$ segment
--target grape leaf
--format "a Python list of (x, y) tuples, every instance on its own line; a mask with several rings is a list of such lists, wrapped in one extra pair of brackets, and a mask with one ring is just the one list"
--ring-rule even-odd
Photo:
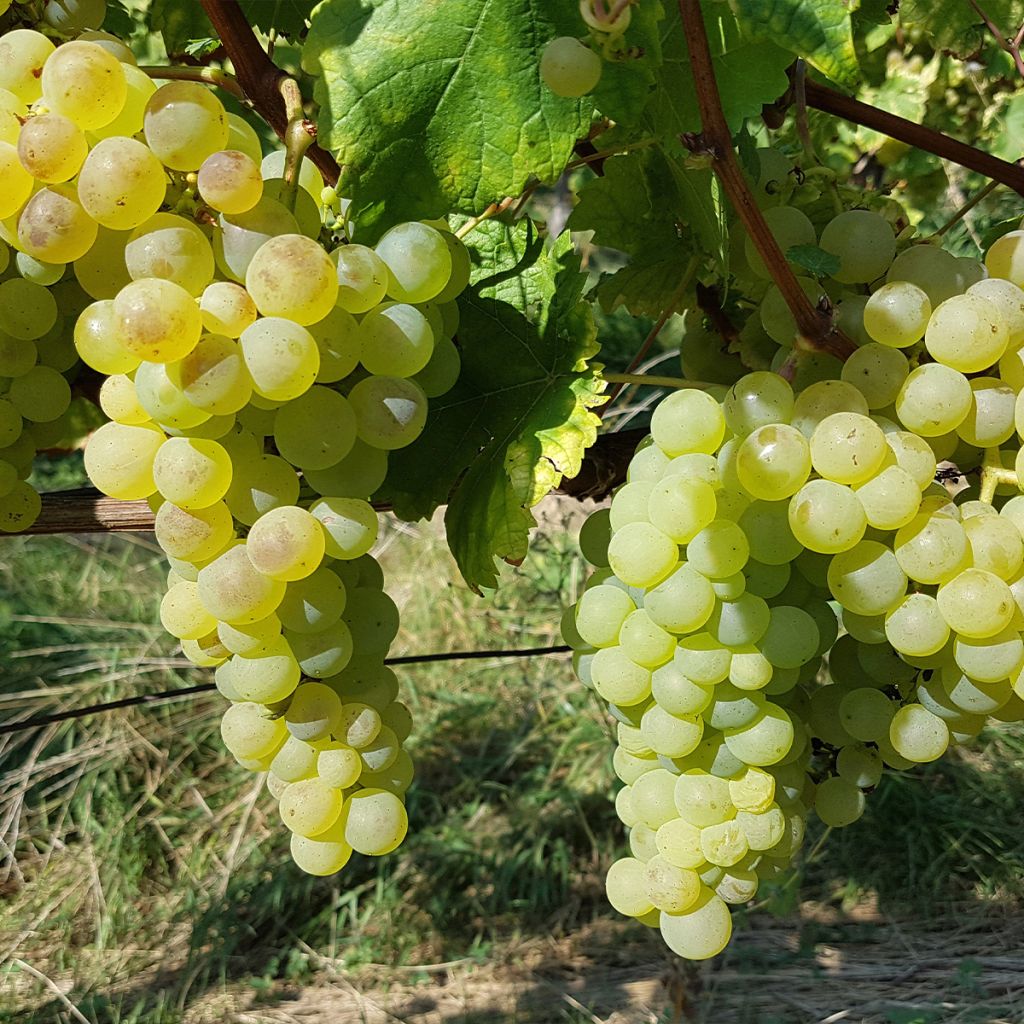
[(398, 515), (408, 520), (429, 516), (447, 501), (446, 525), (449, 545), (468, 584), (476, 589), (497, 585), (496, 557), (515, 563), (526, 556), (529, 529), (536, 523), (529, 509), (565, 477), (575, 476), (600, 421), (590, 409), (600, 403), (604, 385), (587, 361), (598, 352), (593, 315), (582, 295), (585, 280), (566, 231), (546, 252), (534, 242), (532, 227), (522, 223), (514, 227), (491, 221), (480, 225), (469, 238), (474, 258), (473, 283), (460, 300), (461, 321), (458, 336), (462, 354), (462, 374), (450, 393), (431, 401), (426, 430), (412, 446), (391, 454), (388, 479), (377, 496), (390, 498)]
[[(199, 2), (183, 3), (178, 0), (154, 0), (147, 13), (150, 29), (162, 34), (167, 53), (176, 55), (189, 53), (189, 42), (215, 37), (214, 30)], [(250, 24), (266, 33), (276, 28), (278, 35), (291, 38), (301, 35), (305, 31), (307, 19), (316, 4), (314, 0), (240, 0), (240, 6)]]
[(626, 51), (610, 55), (606, 60), (600, 81), (590, 95), (599, 111), (611, 120), (620, 124), (631, 124), (639, 118), (654, 87), (656, 69), (662, 61), (660, 30), (660, 23), (666, 14), (660, 0), (646, 0), (643, 4), (632, 8), (630, 25), (623, 38)]
[(275, 28), (278, 35), (294, 39), (302, 34), (306, 29), (308, 20), (318, 0), (239, 0), (240, 5), (250, 24), (266, 33)]
[[(902, 0), (899, 9), (899, 20), (907, 30), (923, 32), (936, 48), (964, 57), (974, 54), (992, 37), (983, 20), (968, 0)], [(1004, 35), (1012, 38), (1024, 21), (1024, 2), (1020, 0), (985, 0), (980, 5)]]
[[(792, 54), (770, 41), (748, 39), (742, 35), (735, 18), (723, 4), (704, 4), (704, 18), (724, 113), (731, 129), (737, 132), (745, 118), (758, 116), (763, 105), (774, 101), (786, 91), (789, 83), (785, 70), (792, 61)], [(701, 124), (689, 56), (678, 11), (662, 22), (662, 63), (656, 75), (656, 87), (644, 114), (646, 125), (652, 133), (669, 142), (683, 133), (700, 131)]]
[(787, 260), (808, 271), (816, 277), (831, 276), (840, 270), (841, 263), (838, 257), (815, 245), (794, 245), (787, 249), (785, 256)]
[(574, 142), (589, 124), (592, 101), (559, 98), (542, 84), (538, 71), (541, 50), (553, 36), (581, 33), (577, 5), (539, 0), (510, 0), (498, 5), (486, 0), (449, 0), (445, 3), (409, 3), (402, 0), (325, 0), (315, 11), (302, 59), (306, 70), (319, 76), (314, 93), (320, 106), (319, 139), (344, 165), (340, 191), (351, 200), (358, 238), (371, 241), (390, 225), (404, 220), (437, 217), (453, 212), (478, 214), (492, 202), (519, 193), (532, 174), (544, 182), (556, 181), (570, 156)]
[(604, 311), (609, 314), (622, 304), (634, 316), (657, 318), (662, 314), (670, 298), (676, 290), (685, 271), (690, 252), (681, 247), (668, 258), (654, 258), (651, 262), (637, 261), (611, 274), (604, 274), (596, 290), (596, 294)]
[(843, 85), (851, 85), (857, 80), (858, 68), (852, 33), (850, 5), (846, 0), (729, 0), (744, 34), (751, 38), (769, 40), (804, 58), (824, 74)]

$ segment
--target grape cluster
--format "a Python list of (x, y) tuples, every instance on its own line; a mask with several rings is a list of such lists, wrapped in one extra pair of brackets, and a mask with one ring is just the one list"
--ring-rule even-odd
[[(409, 445), (424, 429), (429, 398), (449, 391), (459, 374), (457, 297), (469, 282), (469, 254), (444, 221), (397, 224), (371, 247), (333, 241), (329, 208), (340, 205), (310, 165), (301, 165), (296, 183), (284, 181), (284, 152), (263, 157), (256, 134), (203, 84), (178, 80), (157, 88), (120, 43), (81, 39), (56, 46), (38, 31), (18, 30), (0, 38), (0, 235), (17, 251), (15, 276), (0, 286), (0, 371), (13, 378), (0, 407), (0, 458), (6, 459), (26, 417), (33, 423), (25, 459), (41, 441), (36, 425), (59, 417), (70, 397), (61, 371), (77, 358), (104, 376), (97, 401), (109, 420), (89, 438), (84, 461), (93, 484), (113, 498), (149, 500), (156, 515), (156, 536), (171, 565), (160, 620), (196, 665), (214, 667), (218, 689), (231, 702), (222, 720), (223, 742), (243, 766), (268, 773), (299, 867), (318, 875), (342, 868), (353, 851), (380, 856), (400, 844), (408, 827), (403, 798), (414, 771), (403, 745), (412, 723), (385, 658), (398, 629), (398, 613), (371, 553), (379, 522), (369, 498), (384, 483), (390, 451)], [(74, 330), (57, 331), (57, 290), (68, 285)], [(5, 501), (24, 503), (17, 465)]]
[(609, 60), (618, 59), (623, 55), (625, 47), (623, 37), (631, 21), (631, 6), (628, 4), (620, 8), (613, 2), (607, 10), (601, 0), (579, 0), (580, 16), (590, 30), (589, 44), (571, 36), (556, 37), (548, 42), (542, 52), (539, 65), (541, 80), (556, 95), (568, 98), (578, 98), (593, 91), (601, 80), (603, 67), (602, 57)]
[(611, 866), (606, 887), (614, 908), (660, 930), (669, 947), (684, 958), (703, 959), (721, 952), (732, 933), (729, 905), (751, 901), (761, 881), (783, 872), (799, 850), (810, 811), (832, 828), (854, 823), (884, 771), (929, 762), (977, 735), (990, 715), (1000, 721), (1024, 721), (1024, 505), (1021, 446), (1024, 418), (1024, 231), (1011, 232), (991, 246), (984, 268), (924, 244), (900, 252), (878, 225), (859, 217), (848, 232), (828, 238), (851, 281), (871, 282), (854, 334), (862, 343), (834, 378), (795, 391), (784, 377), (766, 370), (749, 373), (728, 389), (679, 390), (661, 402), (610, 508), (593, 513), (580, 534), (581, 549), (596, 569), (564, 624), (579, 676), (605, 700), (617, 724), (618, 815), (629, 830), (630, 855)]

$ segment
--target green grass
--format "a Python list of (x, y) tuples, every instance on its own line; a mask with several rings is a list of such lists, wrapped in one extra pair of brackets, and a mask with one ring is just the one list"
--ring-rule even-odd
[[(118, 711), (0, 740), (0, 822), (7, 856), (0, 875), (0, 1023), (52, 1024), (68, 1009), (38, 975), (55, 980), (92, 1024), (154, 1024), (231, 1019), (218, 1001), (243, 996), (267, 1005), (340, 969), (356, 980), (375, 967), (459, 962), (468, 969), (523, 964), (540, 949), (584, 933), (594, 937), (601, 965), (665, 960), (655, 936), (616, 921), (603, 899), (602, 872), (623, 843), (612, 806), (611, 732), (592, 695), (575, 683), (566, 657), (429, 665), (401, 669), (402, 696), (414, 711), (417, 779), (409, 795), (410, 835), (397, 854), (377, 860), (356, 857), (337, 879), (312, 879), (293, 868), (271, 798), (256, 780), (224, 757), (217, 732), (219, 697)], [(162, 560), (150, 537), (10, 538), (0, 544), (0, 720), (204, 681), (154, 624), (163, 580)], [(833, 834), (797, 886), (776, 894), (775, 905), (792, 908), (802, 896), (842, 909), (872, 895), (886, 913), (937, 913), (966, 901), (1018, 900), (1024, 892), (1024, 859), (1019, 830), (1024, 743), (1018, 730), (989, 732), (978, 749), (881, 785), (861, 825)], [(526, 561), (496, 594), (478, 599), (460, 583), (435, 526), (405, 526), (388, 531), (380, 551), (390, 591), (402, 609), (403, 626), (393, 653), (540, 645), (556, 641), (560, 607), (582, 584), (573, 536), (579, 509), (555, 504)], [(435, 993), (435, 975), (407, 970), (402, 981)], [(544, 1021), (593, 1020), (563, 1002)], [(505, 1023), (539, 1020), (526, 1011), (481, 1018)], [(740, 944), (737, 962), (759, 969), (763, 960)], [(755, 930), (771, 918), (752, 914)]]

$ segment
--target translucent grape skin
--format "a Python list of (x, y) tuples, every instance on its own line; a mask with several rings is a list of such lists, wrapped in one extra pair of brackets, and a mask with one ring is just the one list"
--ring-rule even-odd
[(542, 53), (540, 63), (540, 75), (546, 86), (559, 97), (576, 98), (591, 92), (599, 82), (602, 72), (601, 58), (577, 39), (569, 36), (554, 38), (547, 43)]

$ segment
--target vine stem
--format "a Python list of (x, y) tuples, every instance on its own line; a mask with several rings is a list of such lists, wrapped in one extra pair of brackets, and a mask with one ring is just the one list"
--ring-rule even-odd
[(602, 374), (603, 378), (610, 383), (615, 383), (624, 386), (629, 385), (662, 387), (678, 389), (688, 389), (707, 390), (711, 385), (705, 382), (688, 380), (683, 378), (668, 376), (631, 373), (619, 373), (611, 372)]
[(214, 85), (242, 100), (246, 98), (240, 84), (234, 75), (220, 69), (201, 66), (142, 66), (137, 69), (151, 78), (161, 80), (172, 80), (203, 82)]
[(966, 202), (962, 204), (946, 222), (936, 230), (935, 235), (940, 237), (946, 234), (951, 228), (964, 219), (966, 215), (995, 190), (1001, 186), (1001, 182), (993, 180)]
[[(271, 59), (261, 46), (237, 0), (201, 0), (202, 5), (234, 68), (235, 76), (247, 102), (270, 126), (282, 140), (286, 140), (289, 122), (285, 99), (281, 91), (281, 80), (289, 77)], [(308, 148), (307, 155), (329, 185), (336, 186), (341, 169), (332, 155), (313, 142)], [(310, 122), (304, 122), (304, 129), (315, 138), (315, 126)]]
[(929, 152), (1005, 185), (1024, 196), (1024, 168), (1015, 163), (1005, 161), (935, 130), (913, 122), (839, 93), (808, 78), (805, 83), (805, 93), (808, 106), (874, 130), (924, 151)]
[[(826, 352), (844, 361), (855, 349), (854, 343), (835, 327), (831, 311), (813, 306), (801, 287), (759, 209), (741, 169), (733, 147), (731, 132), (725, 119), (699, 0), (677, 0), (686, 38), (702, 126), (702, 134), (682, 140), (695, 152), (707, 154), (723, 188), (794, 318), (797, 326), (799, 347)], [(808, 102), (811, 82), (807, 82)]]
[(999, 448), (985, 449), (981, 470), (979, 500), (991, 505), (998, 485), (1003, 484), (1018, 485), (1017, 473), (1003, 466)]
[(284, 182), (282, 200), (288, 209), (294, 213), (302, 159), (312, 144), (313, 138), (308, 129), (302, 102), (302, 97), (297, 82), (291, 78), (283, 78), (280, 82), (280, 91), (283, 99), (288, 120), (284, 139), (286, 148), (286, 153), (283, 174)]

